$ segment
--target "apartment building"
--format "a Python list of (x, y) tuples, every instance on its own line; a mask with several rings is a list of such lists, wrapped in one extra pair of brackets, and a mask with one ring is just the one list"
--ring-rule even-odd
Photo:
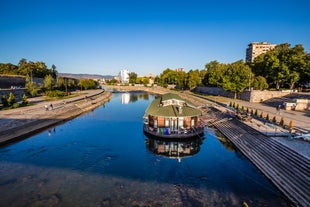
[(247, 49), (246, 50), (246, 62), (253, 62), (256, 57), (261, 54), (265, 53), (270, 50), (274, 48), (275, 48), (276, 44), (272, 44), (268, 42), (253, 42), (249, 44)]

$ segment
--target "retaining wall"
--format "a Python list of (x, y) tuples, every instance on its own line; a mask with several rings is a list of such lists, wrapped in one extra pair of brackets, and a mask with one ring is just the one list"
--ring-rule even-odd
[[(245, 91), (241, 93), (237, 93), (237, 99), (243, 100), (255, 103), (264, 101), (269, 99), (286, 96), (292, 94), (291, 92), (283, 91), (268, 91), (253, 90), (249, 91)], [(195, 89), (195, 93), (196, 92), (213, 95), (218, 95), (230, 98), (234, 98), (234, 93), (232, 92), (226, 91), (221, 88), (213, 87), (198, 87)]]

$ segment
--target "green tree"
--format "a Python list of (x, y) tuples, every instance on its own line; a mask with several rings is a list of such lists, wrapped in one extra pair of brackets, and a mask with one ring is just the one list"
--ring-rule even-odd
[(66, 86), (65, 79), (62, 77), (61, 76), (57, 76), (56, 83), (58, 89), (61, 90), (65, 90)]
[(91, 79), (80, 79), (79, 82), (79, 84), (78, 84), (82, 91), (83, 90), (94, 89), (98, 86), (98, 82)]
[(201, 84), (201, 80), (199, 70), (191, 70), (188, 72), (187, 79), (187, 84), (186, 84), (187, 86), (190, 90), (196, 87)]
[(266, 80), (263, 76), (259, 76), (255, 77), (252, 84), (253, 88), (257, 90), (257, 89), (260, 90), (266, 89), (268, 88), (268, 84)]
[(129, 83), (132, 84), (136, 83), (137, 75), (136, 73), (132, 72), (130, 72), (129, 75)]
[(18, 73), (18, 67), (10, 63), (4, 64), (0, 63), (0, 74), (4, 74), (17, 75)]
[(205, 66), (206, 70), (206, 73), (203, 81), (204, 85), (208, 85), (218, 87), (222, 87), (223, 81), (223, 77), (228, 67), (226, 64), (222, 64), (216, 61), (211, 61), (211, 62), (206, 64)]
[(290, 46), (287, 42), (283, 44), (277, 45), (274, 49), (264, 54), (262, 54), (255, 58), (254, 62), (251, 66), (256, 76), (262, 76), (266, 78), (268, 84), (274, 84), (277, 90), (281, 87), (288, 87), (292, 89), (297, 85), (303, 85), (309, 82), (310, 76), (310, 58), (309, 53), (305, 53), (303, 46), (299, 44), (292, 48)]
[(14, 106), (12, 105), (16, 103), (16, 100), (14, 94), (11, 92), (10, 92), (8, 100), (8, 104), (11, 106)]
[(44, 80), (44, 85), (45, 89), (49, 91), (53, 90), (54, 84), (54, 77), (53, 79), (52, 75), (47, 75)]
[(241, 60), (239, 61), (238, 61), (228, 65), (228, 68), (223, 75), (223, 84), (222, 86), (224, 90), (234, 92), (234, 98), (236, 98), (236, 93), (239, 92), (243, 92), (245, 88), (247, 88), (249, 80), (249, 77), (251, 73), (251, 70), (248, 65), (244, 64), (245, 63)]
[(39, 89), (34, 82), (31, 81), (29, 75), (27, 75), (26, 78), (26, 82), (25, 87), (28, 93), (33, 97), (37, 95), (39, 90)]
[(159, 84), (162, 86), (168, 86), (168, 84), (172, 84), (176, 85), (176, 87), (180, 89), (184, 89), (186, 85), (187, 75), (184, 71), (177, 72), (177, 71), (167, 68), (167, 69), (162, 72), (164, 73), (161, 73), (159, 79), (160, 79)]
[(26, 95), (24, 94), (22, 98), (22, 106), (24, 106), (28, 105), (28, 100)]

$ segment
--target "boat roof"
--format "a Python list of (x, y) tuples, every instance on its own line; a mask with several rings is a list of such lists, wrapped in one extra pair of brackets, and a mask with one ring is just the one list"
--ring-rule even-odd
[[(165, 94), (160, 97), (153, 100), (146, 110), (146, 113), (150, 115), (156, 116), (171, 117), (180, 117), (197, 116), (201, 115), (201, 111), (195, 107), (188, 101), (180, 97), (179, 95), (171, 93), (167, 93), (169, 94)], [(181, 101), (183, 103), (181, 107), (179, 104), (177, 104), (172, 102), (171, 104), (165, 105), (161, 103), (174, 99), (175, 100)]]

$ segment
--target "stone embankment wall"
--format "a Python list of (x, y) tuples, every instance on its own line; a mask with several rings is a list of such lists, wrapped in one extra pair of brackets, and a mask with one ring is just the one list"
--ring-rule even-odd
[(5, 76), (1, 75), (0, 78), (0, 88), (3, 89), (7, 89), (13, 87), (25, 87), (25, 82), (26, 84), (25, 77), (23, 76)]
[[(279, 97), (283, 97), (291, 94), (291, 92), (273, 91), (264, 91), (256, 90), (252, 90), (250, 91), (245, 91), (241, 93), (237, 93), (237, 99), (243, 100), (256, 103), (259, 102), (261, 102), (270, 99)], [(215, 87), (197, 87), (195, 90), (196, 92), (213, 95), (218, 95), (230, 98), (234, 98), (234, 93), (232, 92), (224, 91), (223, 89)]]
[[(15, 99), (17, 102), (22, 100), (22, 97), (25, 93), (27, 96), (27, 93), (25, 89), (0, 89), (0, 97), (5, 96), (7, 97), (5, 98), (8, 98), (10, 93), (12, 92), (15, 98)], [(0, 102), (1, 104), (1, 99)]]
[[(0, 97), (5, 96), (8, 98), (10, 93), (11, 92), (12, 92), (17, 102), (22, 100), (22, 96), (25, 94), (27, 95), (25, 88), (26, 81), (24, 76), (16, 76), (0, 75)], [(40, 86), (44, 84), (44, 78), (37, 78), (33, 77), (32, 81), (36, 83), (37, 86)], [(1, 104), (1, 99), (0, 102)]]

